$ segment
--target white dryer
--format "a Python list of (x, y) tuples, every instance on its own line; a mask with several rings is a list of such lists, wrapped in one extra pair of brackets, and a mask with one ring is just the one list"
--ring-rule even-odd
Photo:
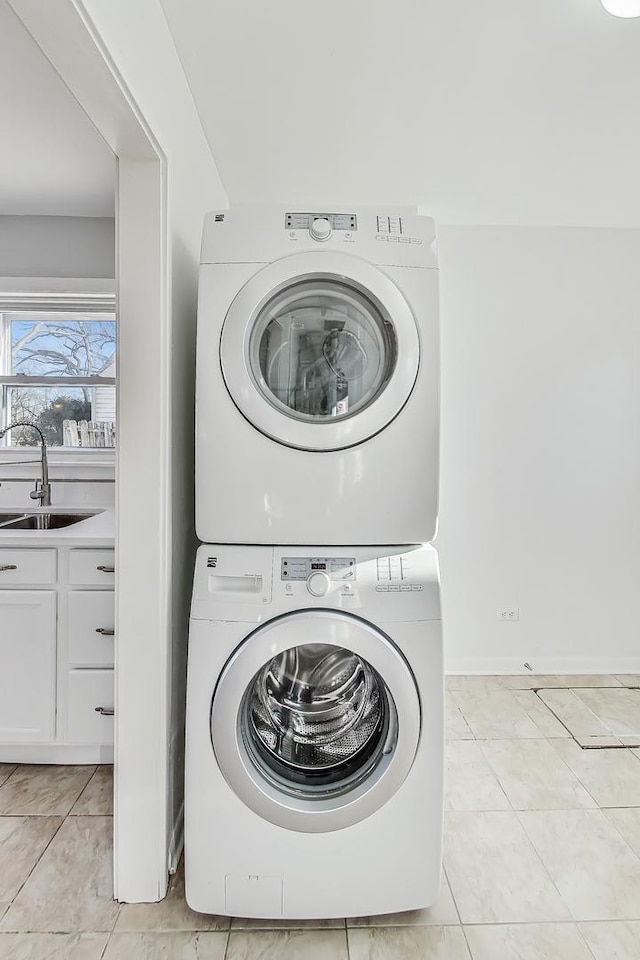
[(203, 545), (198, 550), (190, 625), (187, 700), (185, 819), (186, 899), (199, 912), (262, 918), (327, 918), (388, 913), (425, 907), (436, 900), (440, 884), (443, 795), (443, 684), (441, 623), (437, 554), (432, 547), (340, 548)]
[(438, 499), (439, 374), (438, 272), (433, 220), (404, 211), (350, 208), (342, 213), (308, 213), (282, 208), (239, 208), (207, 215), (204, 226), (199, 289), (197, 355), (196, 531), (202, 542), (364, 544), (429, 542), (435, 537)]

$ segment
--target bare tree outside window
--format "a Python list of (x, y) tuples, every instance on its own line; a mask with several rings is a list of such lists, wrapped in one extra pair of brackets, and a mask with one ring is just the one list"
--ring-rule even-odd
[[(102, 436), (101, 446), (112, 444), (113, 431), (115, 416), (115, 372), (116, 326), (114, 317), (97, 317), (77, 319), (73, 316), (5, 315), (5, 342), (10, 341), (10, 357), (4, 361), (3, 409), (5, 422), (24, 420), (36, 423), (43, 432), (48, 444), (58, 446), (65, 444), (65, 436), (79, 436), (78, 425), (92, 424), (93, 434)], [(33, 431), (17, 428), (12, 432), (11, 445), (33, 445)], [(65, 432), (64, 421), (74, 425), (74, 430)], [(109, 429), (100, 430), (101, 422), (109, 424)], [(104, 386), (99, 386), (101, 376), (107, 380)], [(80, 432), (85, 437), (89, 435), (86, 430)]]

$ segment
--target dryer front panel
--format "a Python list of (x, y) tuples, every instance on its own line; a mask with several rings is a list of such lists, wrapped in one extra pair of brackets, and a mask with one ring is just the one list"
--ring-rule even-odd
[(354, 616), (323, 610), (290, 613), (256, 630), (236, 651), (224, 668), (214, 694), (211, 713), (212, 743), (220, 769), (232, 789), (249, 807), (273, 824), (303, 832), (333, 831), (359, 822), (387, 802), (403, 782), (413, 763), (420, 732), (420, 703), (413, 675), (401, 654), (382, 632)]
[(411, 308), (392, 280), (377, 268), (354, 256), (332, 253), (296, 254), (269, 264), (251, 278), (234, 299), (224, 321), (220, 347), (220, 361), (226, 387), (239, 410), (259, 430), (278, 442), (304, 450), (338, 450), (363, 442), (386, 427), (401, 410), (414, 388), (420, 360), (419, 332)]

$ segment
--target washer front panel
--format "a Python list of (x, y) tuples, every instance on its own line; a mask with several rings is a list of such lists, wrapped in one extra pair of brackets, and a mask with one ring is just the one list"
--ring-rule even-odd
[[(384, 633), (352, 615), (324, 610), (290, 613), (271, 621), (247, 637), (227, 663), (214, 690), (211, 712), (211, 733), (214, 752), (223, 776), (240, 799), (263, 818), (285, 828), (302, 832), (324, 832), (340, 829), (365, 819), (390, 799), (405, 779), (415, 758), (420, 732), (420, 702), (413, 675), (402, 655)], [(320, 743), (331, 723), (342, 724), (345, 733), (374, 716), (378, 727), (358, 740), (336, 739), (337, 749), (345, 754), (344, 773), (336, 759), (335, 770), (305, 773), (303, 758), (313, 757), (320, 767), (327, 753)], [(269, 723), (276, 729), (291, 722), (300, 731), (302, 746), (279, 750), (275, 734), (269, 741)], [(324, 687), (300, 679), (316, 660), (325, 679), (340, 668), (345, 676)], [(282, 712), (277, 703), (287, 696), (287, 683), (298, 692), (298, 721), (294, 701)], [(249, 728), (255, 702), (263, 745)], [(313, 731), (320, 731), (315, 749)], [(282, 685), (282, 676), (291, 678)], [(270, 764), (269, 749), (275, 758)]]
[[(232, 302), (223, 325), (220, 347), (220, 360), (224, 382), (236, 406), (256, 428), (278, 442), (298, 449), (324, 451), (343, 449), (365, 441), (386, 427), (406, 404), (415, 383), (420, 363), (420, 343), (417, 325), (409, 305), (394, 282), (374, 266), (352, 255), (321, 251), (317, 253), (303, 253), (275, 261), (251, 277)], [(297, 322), (306, 331), (303, 345), (296, 340)], [(300, 320), (295, 320), (296, 303), (300, 304)]]

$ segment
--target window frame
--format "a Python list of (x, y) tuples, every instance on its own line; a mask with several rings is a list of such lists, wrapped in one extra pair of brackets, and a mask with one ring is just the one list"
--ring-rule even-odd
[[(9, 414), (7, 398), (10, 387), (25, 386), (41, 387), (54, 386), (68, 386), (117, 387), (117, 378), (94, 375), (84, 377), (64, 376), (42, 376), (11, 373), (11, 324), (21, 313), (26, 317), (40, 316), (44, 319), (73, 318), (74, 313), (85, 319), (113, 319), (116, 324), (116, 357), (118, 348), (116, 298), (113, 292), (88, 293), (81, 292), (42, 293), (35, 291), (23, 293), (10, 293), (0, 292), (0, 430), (7, 426)], [(113, 458), (116, 447), (66, 447), (61, 445), (46, 448), (51, 452), (61, 456), (78, 455), (83, 457), (99, 455)], [(3, 456), (39, 449), (37, 445), (15, 447), (9, 446), (6, 435), (0, 441)]]

